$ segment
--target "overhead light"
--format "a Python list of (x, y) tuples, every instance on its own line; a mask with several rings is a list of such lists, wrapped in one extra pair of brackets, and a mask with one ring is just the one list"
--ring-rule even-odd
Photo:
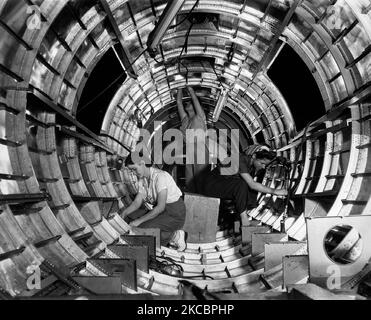
[(222, 90), (222, 91), (219, 97), (214, 113), (213, 118), (213, 122), (217, 122), (218, 121), (222, 111), (228, 99), (228, 94), (227, 90)]
[(174, 80), (176, 81), (180, 81), (185, 79), (186, 78), (182, 75), (177, 74), (177, 75), (174, 76)]
[(164, 36), (170, 25), (178, 13), (185, 2), (185, 0), (169, 0), (167, 5), (162, 14), (159, 21), (154, 29), (149, 35), (147, 43), (148, 52), (152, 58), (156, 56), (157, 48)]

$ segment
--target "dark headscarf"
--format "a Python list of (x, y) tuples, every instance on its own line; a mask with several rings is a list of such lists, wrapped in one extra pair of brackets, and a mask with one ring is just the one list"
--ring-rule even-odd
[(267, 146), (262, 145), (258, 144), (254, 144), (254, 145), (249, 146), (242, 151), (248, 156), (251, 157), (256, 153), (263, 150), (267, 151), (271, 151), (271, 149)]

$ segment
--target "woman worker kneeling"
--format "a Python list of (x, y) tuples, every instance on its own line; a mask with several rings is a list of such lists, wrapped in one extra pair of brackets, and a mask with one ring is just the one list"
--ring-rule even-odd
[[(165, 246), (168, 245), (180, 251), (186, 250), (186, 232), (180, 229), (184, 227), (186, 210), (181, 191), (170, 174), (164, 171), (154, 168), (143, 160), (134, 162), (131, 153), (126, 159), (125, 166), (137, 176), (138, 180), (138, 192), (134, 200), (130, 206), (121, 212), (121, 217), (125, 219), (131, 227), (137, 227), (145, 229), (152, 228), (159, 228), (161, 231), (161, 245)], [(145, 203), (151, 210), (140, 208)]]
[(223, 160), (214, 170), (203, 176), (203, 187), (202, 194), (211, 197), (230, 200), (234, 200), (237, 212), (241, 218), (242, 225), (246, 225), (248, 221), (248, 217), (245, 211), (257, 207), (257, 192), (276, 195), (280, 197), (284, 197), (288, 195), (287, 189), (274, 189), (257, 182), (254, 178), (261, 170), (265, 170), (267, 165), (276, 158), (276, 153), (270, 150), (267, 146), (259, 145), (252, 145), (246, 149), (243, 153), (238, 155), (237, 167), (232, 165), (228, 162), (224, 163)]

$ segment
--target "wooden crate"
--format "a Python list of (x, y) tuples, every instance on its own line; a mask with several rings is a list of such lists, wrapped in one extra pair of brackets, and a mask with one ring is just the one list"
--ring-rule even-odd
[(216, 236), (218, 219), (219, 211), (220, 199), (216, 198), (211, 198), (194, 194), (185, 194), (184, 200), (186, 207), (186, 221), (183, 229), (188, 233), (188, 238), (187, 242), (194, 243), (210, 243), (216, 241)]

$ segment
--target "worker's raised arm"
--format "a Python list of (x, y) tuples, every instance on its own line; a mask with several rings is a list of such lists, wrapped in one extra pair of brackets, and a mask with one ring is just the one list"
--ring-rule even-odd
[(288, 194), (287, 190), (283, 189), (273, 189), (255, 181), (254, 180), (250, 174), (246, 173), (240, 173), (240, 174), (243, 179), (248, 185), (250, 188), (258, 192), (269, 194), (272, 194), (277, 196), (284, 197), (288, 195)]
[(202, 107), (196, 94), (195, 93), (194, 89), (191, 87), (187, 87), (189, 93), (192, 99), (193, 104), (197, 115), (201, 117), (202, 119), (206, 120), (206, 116)]
[(182, 120), (187, 117), (187, 115), (184, 109), (183, 102), (183, 94), (182, 89), (178, 89), (177, 96), (177, 102), (178, 112), (181, 120)]

